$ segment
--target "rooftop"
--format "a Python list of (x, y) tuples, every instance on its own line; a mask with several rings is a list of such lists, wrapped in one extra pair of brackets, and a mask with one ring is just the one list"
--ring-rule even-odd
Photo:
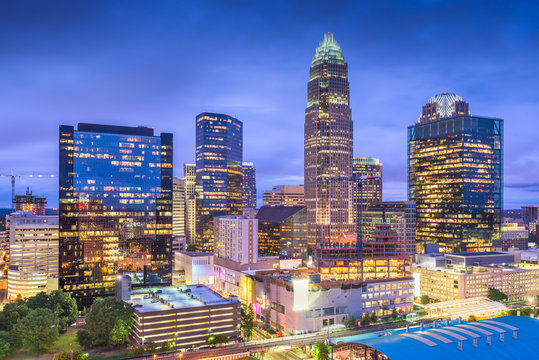
[(104, 125), (100, 124), (78, 123), (77, 131), (86, 132), (101, 133), (114, 134), (131, 135), (148, 136), (154, 136), (154, 132), (153, 128), (149, 128), (144, 126), (134, 127), (122, 126)]
[(409, 333), (403, 333), (354, 341), (354, 338), (343, 338), (348, 343), (358, 343), (365, 344), (379, 351), (392, 360), (417, 359), (458, 360), (482, 360), (519, 358), (524, 359), (537, 359), (536, 335), (539, 330), (539, 320), (526, 317), (508, 316), (451, 326), (446, 326), (420, 331), (416, 330)]
[(261, 207), (256, 216), (256, 219), (263, 222), (279, 223), (298, 212), (306, 207), (304, 206), (268, 206), (266, 205)]
[(189, 286), (168, 287), (134, 290), (131, 294), (131, 303), (137, 312), (143, 313), (150, 312), (167, 311), (165, 310), (201, 307), (211, 305), (221, 305), (235, 302), (224, 298), (206, 286), (202, 285), (187, 285)]

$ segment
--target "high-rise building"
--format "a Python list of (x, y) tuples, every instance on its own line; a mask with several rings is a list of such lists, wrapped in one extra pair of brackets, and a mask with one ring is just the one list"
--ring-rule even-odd
[(256, 175), (256, 171), (253, 162), (242, 162), (243, 180), (243, 207), (255, 209), (257, 206)]
[(36, 215), (30, 211), (18, 211), (7, 216), (9, 224), (9, 230), (8, 234), (10, 255), (8, 273), (8, 298), (11, 302), (18, 296), (26, 297), (31, 296), (43, 291), (58, 289), (58, 257), (59, 251), (58, 228), (58, 216), (50, 216)]
[(197, 213), (196, 224), (196, 247), (198, 251), (211, 252), (213, 248), (213, 218), (219, 216), (242, 214), (243, 174), (242, 167), (243, 125), (241, 121), (226, 114), (207, 113), (203, 112), (196, 117), (196, 174), (197, 198), (196, 209)]
[(171, 245), (172, 238), (173, 188), (172, 182), (173, 144), (172, 134), (165, 133), (155, 136), (152, 128), (100, 125), (79, 123), (76, 131), (73, 126), (60, 126), (59, 217), (60, 263), (59, 288), (72, 294), (81, 308), (90, 306), (96, 297), (114, 294), (115, 279), (118, 274), (131, 275), (133, 287), (171, 283), (172, 258)]
[(383, 167), (378, 158), (366, 157), (353, 157), (353, 209), (354, 219), (357, 219), (358, 213), (357, 213), (360, 206), (362, 210), (366, 210), (371, 203), (382, 201), (382, 183)]
[[(521, 207), (522, 211), (522, 216), (523, 222), (526, 227), (529, 227), (530, 224), (534, 224), (539, 218), (539, 206), (523, 206)], [(530, 231), (535, 233), (535, 229), (529, 229), (534, 231)]]
[(257, 263), (258, 259), (258, 220), (238, 215), (214, 217), (214, 233), (215, 239), (214, 254), (219, 258), (232, 261), (241, 264)]
[(411, 201), (385, 201), (371, 203), (366, 210), (362, 212), (361, 226), (362, 236), (363, 239), (372, 239), (376, 231), (376, 225), (386, 224), (390, 225), (393, 230), (397, 232), (401, 240), (405, 241), (406, 245), (406, 252), (410, 254), (415, 254), (416, 248), (415, 231), (416, 223), (416, 215), (415, 204)]
[(320, 43), (312, 60), (308, 89), (308, 102), (305, 114), (304, 165), (305, 199), (308, 215), (308, 230), (309, 246), (335, 241), (344, 234), (356, 231), (352, 211), (352, 183), (353, 125), (349, 103), (348, 69), (340, 47), (332, 34), (327, 33)]
[(307, 211), (305, 206), (262, 206), (257, 215), (258, 223), (258, 249), (260, 255), (273, 256), (279, 256), (283, 258), (301, 258), (306, 260), (308, 256), (307, 239)]
[(265, 190), (263, 193), (263, 206), (305, 206), (304, 185), (279, 185), (273, 187), (272, 190)]
[(408, 127), (408, 181), (409, 199), (416, 202), (416, 230), (417, 252), (424, 253), (426, 244), (438, 244), (440, 252), (473, 252), (489, 250), (494, 239), (499, 239), (501, 235), (501, 215), (503, 196), (503, 120), (469, 115), (468, 106), (459, 95), (444, 93), (432, 97), (423, 108), (423, 113), (416, 124)]
[(196, 232), (196, 168), (195, 164), (184, 164), (185, 193), (185, 232), (186, 240), (187, 244), (195, 244)]
[(29, 211), (37, 215), (45, 215), (46, 197), (43, 197), (32, 195), (32, 192), (27, 188), (26, 194), (22, 195), (16, 195), (14, 200), (15, 204), (15, 211)]
[(173, 222), (173, 236), (185, 236), (185, 178), (173, 178), (173, 216), (172, 214)]

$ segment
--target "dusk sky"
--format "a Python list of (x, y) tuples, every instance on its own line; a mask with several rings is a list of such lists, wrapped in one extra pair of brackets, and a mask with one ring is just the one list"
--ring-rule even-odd
[[(303, 130), (309, 67), (316, 48), (326, 31), (334, 33), (348, 63), (354, 136), (354, 155), (379, 157), (384, 166), (384, 200), (406, 200), (407, 126), (416, 122), (423, 106), (435, 93), (455, 92), (470, 104), (471, 114), (505, 118), (504, 207), (508, 209), (539, 202), (539, 2), (529, 1), (273, 1), (1, 1), (0, 5), (0, 173), (58, 173), (58, 125), (82, 122), (153, 127), (155, 131), (174, 133), (174, 175), (183, 176), (182, 163), (195, 161), (195, 116), (202, 111), (228, 113), (244, 123), (244, 160), (255, 162), (260, 206), (262, 191), (278, 184), (303, 184)], [(57, 179), (30, 180), (22, 177), (17, 183), (17, 192), (22, 194), (28, 185), (36, 194), (48, 196), (49, 206), (58, 206)], [(10, 207), (10, 179), (0, 177), (0, 207)]]

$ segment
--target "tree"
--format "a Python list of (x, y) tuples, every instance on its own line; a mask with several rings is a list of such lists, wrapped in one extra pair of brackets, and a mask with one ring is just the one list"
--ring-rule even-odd
[(172, 348), (172, 344), (170, 342), (166, 341), (162, 343), (161, 347), (161, 351), (163, 352), (167, 352), (171, 350)]
[(52, 346), (59, 336), (57, 324), (57, 320), (52, 311), (48, 309), (38, 308), (39, 309), (32, 310), (23, 318), (19, 320), (13, 328), (13, 332), (16, 332), (22, 343), (23, 348), (34, 354), (39, 354), (47, 350)]
[(398, 313), (396, 309), (394, 308), (393, 308), (391, 316), (394, 320), (397, 319), (398, 315)]
[(533, 309), (529, 307), (525, 307), (520, 309), (520, 314), (521, 316), (530, 317), (530, 315), (534, 313)]
[(420, 303), (424, 305), (425, 305), (429, 304), (430, 300), (429, 296), (427, 295), (421, 295), (420, 299)]
[(372, 313), (370, 317), (370, 321), (373, 323), (375, 323), (378, 319), (375, 313)]
[(72, 352), (64, 352), (55, 354), (53, 360), (69, 360), (73, 359), (74, 360), (84, 360), (88, 357), (87, 356), (86, 354), (78, 350)]
[(243, 337), (246, 339), (250, 339), (253, 333), (255, 318), (254, 312), (252, 310), (250, 306), (246, 306), (241, 308), (241, 315), (240, 324), (242, 332)]
[(357, 321), (354, 315), (353, 314), (350, 318), (350, 326), (352, 327), (356, 327), (357, 325)]
[(10, 355), (10, 351), (11, 351), (9, 342), (3, 339), (0, 339), (0, 359), (3, 359)]
[(346, 327), (350, 326), (349, 325), (349, 321), (347, 316), (346, 315), (343, 319), (343, 325)]
[(195, 252), (196, 250), (196, 245), (194, 244), (187, 244), (186, 249), (186, 251), (191, 252)]
[(326, 346), (324, 342), (318, 342), (313, 345), (312, 355), (315, 360), (328, 360), (329, 358), (329, 350), (328, 346)]
[(133, 322), (133, 310), (132, 306), (114, 297), (108, 297), (106, 298), (100, 298), (96, 299), (86, 317), (86, 324), (85, 328), (89, 335), (81, 334), (87, 347), (102, 345), (112, 345), (117, 346), (124, 343), (128, 333), (130, 332)]
[(28, 314), (29, 310), (24, 301), (20, 300), (13, 303), (9, 303), (5, 305), (2, 312), (0, 312), (0, 330), (7, 331), (11, 331), (12, 327), (22, 318)]
[(144, 355), (145, 351), (146, 350), (142, 347), (137, 347), (132, 351), (132, 355), (135, 357), (139, 357), (143, 355)]
[(477, 321), (477, 317), (475, 315), (471, 315), (467, 318), (467, 322), (470, 322)]
[(45, 308), (50, 309), (58, 319), (58, 324), (60, 327), (61, 331), (65, 331), (68, 326), (76, 322), (78, 317), (78, 313), (76, 301), (67, 293), (60, 290), (54, 290), (49, 294), (42, 292), (34, 296), (27, 299), (27, 305), (29, 309)]
[(151, 354), (155, 353), (157, 349), (156, 343), (153, 341), (149, 341), (146, 345), (146, 352), (150, 353)]
[(489, 288), (487, 297), (491, 300), (494, 301), (499, 301), (497, 302), (505, 301), (509, 298), (508, 297), (506, 294), (499, 290), (495, 288)]
[(91, 335), (90, 334), (87, 330), (79, 330), (77, 333), (77, 340), (80, 345), (85, 349), (91, 348), (93, 344), (93, 340)]

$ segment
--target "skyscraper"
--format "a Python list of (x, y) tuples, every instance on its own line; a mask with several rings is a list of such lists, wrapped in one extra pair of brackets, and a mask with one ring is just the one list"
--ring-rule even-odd
[(444, 93), (432, 97), (423, 108), (423, 113), (416, 124), (408, 127), (408, 180), (409, 200), (414, 200), (416, 204), (416, 240), (418, 253), (425, 252), (425, 244), (438, 244), (441, 252), (472, 252), (489, 250), (494, 239), (499, 239), (501, 235), (501, 211), (503, 207), (503, 120), (469, 115), (468, 104), (455, 94)]
[(308, 246), (335, 241), (340, 235), (356, 230), (352, 212), (352, 189), (351, 185), (353, 141), (353, 126), (349, 101), (348, 69), (340, 47), (332, 34), (327, 33), (320, 43), (312, 60), (308, 89), (308, 102), (305, 114), (304, 164), (305, 198), (308, 215)]
[(253, 209), (257, 207), (257, 201), (256, 178), (256, 171), (253, 162), (243, 162), (242, 166), (243, 174), (243, 207), (246, 208), (253, 208)]
[(185, 236), (185, 178), (173, 178), (173, 236)]
[(131, 275), (133, 287), (171, 283), (172, 197), (172, 134), (165, 133), (155, 136), (152, 128), (100, 125), (79, 123), (77, 131), (73, 126), (60, 126), (59, 227), (60, 266), (59, 287), (75, 296), (80, 308), (90, 306), (96, 297), (114, 294), (115, 278), (120, 273)]
[(196, 232), (196, 168), (195, 164), (184, 164), (185, 193), (185, 230), (186, 240), (187, 244), (195, 244)]
[(196, 246), (198, 251), (211, 252), (213, 248), (213, 218), (219, 216), (242, 214), (242, 184), (243, 180), (242, 161), (243, 126), (241, 121), (226, 114), (207, 113), (203, 112), (196, 117), (196, 175), (197, 197), (196, 209), (197, 213), (196, 236)]
[(383, 166), (377, 158), (365, 157), (353, 157), (353, 209), (354, 219), (357, 219), (359, 206), (361, 206), (363, 211), (368, 208), (369, 204), (382, 201), (382, 192)]

